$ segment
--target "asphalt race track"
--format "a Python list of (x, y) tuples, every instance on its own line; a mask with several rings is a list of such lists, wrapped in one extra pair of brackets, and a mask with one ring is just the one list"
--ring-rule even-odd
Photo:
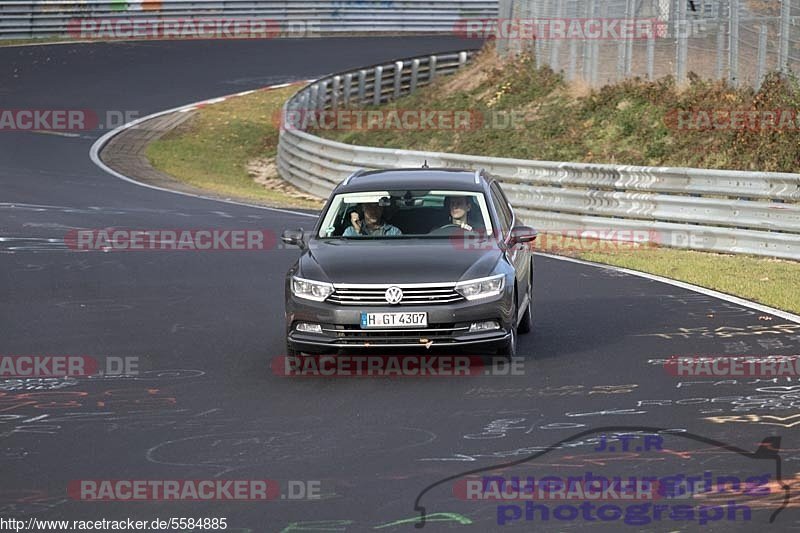
[[(480, 375), (419, 378), (284, 378), (271, 372), (270, 360), (283, 354), (283, 277), (300, 251), (282, 248), (265, 252), (76, 252), (63, 243), (68, 231), (79, 228), (260, 229), (279, 232), (288, 227), (311, 226), (314, 218), (155, 191), (120, 180), (98, 169), (87, 156), (91, 145), (104, 131), (94, 130), (75, 136), (0, 131), (0, 355), (68, 354), (138, 358), (142, 373), (132, 378), (0, 379), (0, 517), (81, 520), (227, 518), (227, 531), (413, 531), (419, 517), (416, 499), (427, 514), (426, 530), (662, 531), (800, 529), (794, 500), (777, 514), (788, 494), (777, 481), (776, 458), (781, 458), (781, 479), (790, 485), (800, 470), (800, 383), (794, 378), (678, 378), (665, 370), (664, 360), (673, 355), (795, 354), (800, 346), (800, 325), (772, 315), (662, 283), (616, 271), (536, 256), (535, 333), (520, 337), (521, 365), (515, 375), (503, 375), (503, 365), (487, 366)], [(128, 110), (144, 115), (199, 100), (395, 58), (464, 47), (463, 39), (353, 39), (95, 44), (0, 48), (0, 104), (1, 108)], [(482, 475), (629, 476), (761, 476), (761, 495), (719, 496), (677, 502), (707, 505), (707, 523), (664, 515), (648, 524), (623, 525), (620, 520), (573, 516), (527, 519), (525, 502), (465, 501), (457, 497), (458, 474), (484, 467)], [(71, 480), (277, 480), (285, 497), (289, 482), (311, 481), (319, 497), (268, 501), (82, 501), (67, 491)], [(626, 451), (596, 450), (602, 434), (633, 432), (619, 426), (664, 428), (662, 449), (647, 449), (638, 440)], [(753, 514), (715, 514), (710, 499), (748, 505)], [(762, 439), (781, 436), (779, 456), (772, 448), (752, 457)], [(588, 433), (550, 451), (547, 447), (582, 432)]]

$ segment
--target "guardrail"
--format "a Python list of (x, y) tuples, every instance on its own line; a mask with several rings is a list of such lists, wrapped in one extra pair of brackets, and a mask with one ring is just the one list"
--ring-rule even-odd
[(493, 18), (497, 16), (497, 0), (347, 0), (299, 0), (295, 1), (207, 0), (36, 0), (19, 1), (0, 1), (0, 39), (17, 39), (62, 36), (67, 37), (76, 31), (76, 20), (91, 19), (108, 21), (131, 20), (136, 21), (174, 19), (208, 20), (213, 19), (269, 20), (286, 34), (296, 28), (299, 36), (306, 36), (347, 33), (452, 33), (456, 24), (465, 18)]
[[(646, 230), (657, 236), (663, 245), (724, 253), (743, 253), (800, 260), (800, 174), (608, 165), (538, 161), (356, 146), (324, 139), (297, 128), (289, 127), (281, 130), (277, 161), (281, 176), (299, 188), (325, 198), (341, 180), (359, 168), (400, 168), (419, 167), (426, 159), (430, 167), (483, 168), (500, 179), (518, 213), (524, 221), (540, 230)], [(284, 122), (290, 113), (385, 102), (408, 93), (439, 75), (454, 72), (466, 64), (474, 52), (467, 51), (397, 61), (328, 76), (306, 86), (284, 104)]]

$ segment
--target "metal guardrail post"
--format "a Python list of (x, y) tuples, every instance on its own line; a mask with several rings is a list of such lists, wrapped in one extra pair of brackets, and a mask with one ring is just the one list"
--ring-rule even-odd
[(374, 72), (373, 93), (373, 105), (378, 105), (381, 103), (382, 93), (382, 81), (383, 67), (381, 66), (376, 67)]
[(353, 73), (347, 73), (344, 77), (344, 85), (342, 97), (343, 102), (345, 106), (350, 106), (352, 87), (352, 83)]
[(433, 55), (429, 57), (428, 61), (429, 69), (429, 74), (428, 81), (432, 81), (436, 76), (437, 62), (437, 56)]
[(71, 22), (80, 19), (142, 21), (186, 20), (253, 19), (270, 19), (283, 29), (279, 36), (288, 37), (299, 35), (309, 22), (314, 23), (314, 32), (326, 35), (338, 35), (348, 32), (382, 35), (430, 33), (453, 34), (453, 21), (463, 22), (470, 19), (487, 20), (498, 16), (497, 0), (439, 0), (435, 2), (378, 0), (362, 1), (327, 0), (275, 2), (268, 1), (172, 0), (158, 1), (159, 10), (142, 9), (139, 1), (118, 2), (114, 0), (3, 0), (0, 18), (0, 39), (24, 39), (40, 37), (69, 36), (72, 30)]
[(417, 86), (419, 72), (420, 60), (418, 59), (414, 59), (411, 64), (411, 75), (409, 85), (409, 92), (413, 92), (416, 90)]
[(329, 83), (326, 79), (320, 83), (319, 88), (317, 104), (317, 110), (324, 110), (328, 101), (328, 89)]
[(319, 88), (318, 84), (313, 84), (310, 89), (310, 100), (309, 105), (305, 108), (310, 110), (313, 106), (313, 109), (319, 109)]
[[(537, 161), (357, 146), (320, 138), (296, 128), (283, 128), (280, 133), (277, 166), (282, 176), (302, 189), (324, 196), (354, 168), (400, 168), (427, 159), (431, 166), (471, 168), (483, 167), (507, 184), (506, 190), (521, 219), (542, 229), (571, 227), (578, 229), (604, 227), (615, 229), (645, 229), (665, 236), (661, 243), (671, 246), (727, 253), (743, 253), (800, 260), (800, 174), (677, 168), (644, 167)], [(326, 101), (327, 87), (333, 80), (331, 76), (302, 89), (287, 102), (283, 109), (291, 112), (308, 101), (315, 104)], [(447, 55), (447, 71), (451, 70), (453, 55)], [(405, 94), (410, 86), (403, 86), (400, 91)]]
[(364, 68), (358, 71), (358, 104), (363, 105), (366, 101), (366, 78), (367, 72)]
[(403, 61), (398, 61), (394, 63), (393, 97), (392, 98), (396, 100), (400, 97), (402, 84), (402, 77), (404, 65)]
[(332, 82), (331, 97), (330, 99), (331, 103), (331, 109), (335, 110), (338, 108), (339, 100), (339, 95), (341, 88), (341, 76), (333, 76)]

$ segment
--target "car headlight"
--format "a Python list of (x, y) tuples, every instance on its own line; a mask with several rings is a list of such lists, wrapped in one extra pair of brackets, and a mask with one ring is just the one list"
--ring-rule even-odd
[(333, 284), (293, 277), (291, 285), (293, 295), (302, 298), (318, 301), (324, 301), (329, 295), (333, 293), (334, 289)]
[(503, 291), (505, 275), (503, 274), (494, 276), (460, 282), (456, 284), (455, 289), (461, 295), (468, 300), (473, 300), (498, 295)]

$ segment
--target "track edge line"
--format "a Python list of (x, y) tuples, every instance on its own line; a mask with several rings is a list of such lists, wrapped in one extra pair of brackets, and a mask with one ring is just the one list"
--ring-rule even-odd
[(771, 314), (784, 319), (800, 324), (800, 315), (798, 315), (739, 297), (711, 289), (685, 282), (653, 274), (626, 268), (546, 253), (535, 252), (536, 255), (598, 268), (613, 270), (674, 286), (709, 296), (718, 299), (739, 305), (758, 311)]
[[(315, 218), (319, 215), (285, 209), (265, 206), (238, 201), (210, 197), (183, 191), (178, 191), (141, 182), (114, 170), (103, 162), (100, 157), (100, 152), (110, 140), (124, 131), (148, 120), (172, 113), (190, 110), (198, 106), (214, 102), (218, 102), (228, 98), (238, 96), (241, 92), (195, 102), (164, 110), (139, 118), (116, 128), (104, 134), (93, 143), (89, 152), (89, 156), (93, 163), (107, 173), (117, 178), (141, 187), (200, 199), (253, 208)], [(303, 82), (310, 83), (315, 80), (298, 80), (291, 82), (272, 85), (260, 88), (255, 90), (266, 90), (285, 87), (289, 84)]]

